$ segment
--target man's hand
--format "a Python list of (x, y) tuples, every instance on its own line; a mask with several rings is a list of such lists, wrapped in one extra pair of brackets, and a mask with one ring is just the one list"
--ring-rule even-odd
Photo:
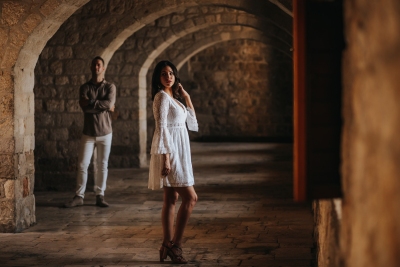
[(89, 98), (85, 95), (82, 95), (80, 100), (79, 102), (80, 106), (85, 107), (83, 106), (88, 106), (90, 102)]
[(114, 112), (115, 110), (115, 105), (109, 109), (110, 112)]

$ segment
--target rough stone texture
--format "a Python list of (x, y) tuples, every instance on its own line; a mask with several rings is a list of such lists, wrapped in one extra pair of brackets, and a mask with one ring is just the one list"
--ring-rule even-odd
[(317, 200), (313, 202), (314, 220), (314, 239), (317, 245), (316, 257), (317, 259), (317, 266), (322, 267), (337, 267), (342, 266), (340, 252), (340, 232), (341, 210), (341, 199), (330, 199), (328, 200)]
[(365, 267), (380, 266), (391, 267), (400, 266), (400, 233), (399, 229), (400, 221), (400, 181), (399, 177), (400, 169), (400, 140), (398, 136), (400, 131), (400, 92), (399, 88), (400, 78), (398, 71), (400, 67), (400, 2), (396, 0), (388, 0), (383, 4), (377, 1), (355, 0), (345, 2), (345, 29), (347, 44), (344, 59), (344, 103), (343, 160), (343, 217), (341, 233), (341, 249), (344, 256), (344, 267), (361, 266)]
[(239, 40), (222, 43), (209, 48), (195, 56), (188, 62), (190, 69), (182, 81), (187, 89), (196, 105), (196, 113), (198, 117), (200, 131), (196, 134), (192, 134), (195, 139), (209, 136), (246, 138), (255, 137), (292, 137), (292, 103), (291, 60), (281, 55), (278, 51), (270, 49), (264, 44), (255, 41)]
[(71, 198), (70, 192), (36, 192), (37, 224), (20, 234), (1, 234), (0, 251), (0, 263), (1, 267), (46, 266), (69, 267), (87, 266), (123, 266), (128, 267), (151, 266), (230, 267), (235, 266), (274, 267), (314, 267), (315, 253), (312, 235), (313, 229), (313, 221), (310, 203), (299, 204), (292, 201), (292, 144), (260, 143), (225, 144), (192, 142), (192, 151), (196, 184), (195, 188), (199, 198), (185, 231), (182, 245), (184, 256), (190, 261), (187, 265), (174, 264), (168, 259), (163, 263), (159, 263), (158, 252), (162, 239), (162, 227), (160, 217), (162, 202), (162, 190), (147, 190), (148, 169), (110, 169), (106, 200), (112, 205), (106, 209), (95, 207), (95, 195), (89, 192), (85, 198), (84, 206), (71, 209), (59, 208), (65, 201)]
[[(34, 186), (34, 159), (33, 155), (34, 143), (34, 98), (32, 93), (33, 83), (33, 72), (34, 64), (41, 49), (56, 29), (70, 13), (76, 10), (86, 0), (67, 0), (63, 1), (53, 0), (24, 0), (20, 1), (1, 1), (0, 6), (0, 119), (0, 136), (1, 178), (12, 179), (12, 186), (7, 182), (1, 184), (5, 189), (4, 199), (1, 203), (0, 216), (0, 231), (20, 231), (35, 223), (35, 215), (33, 190)], [(15, 192), (6, 194), (11, 189)]]
[[(49, 41), (41, 54), (35, 69), (36, 81), (34, 90), (35, 94), (35, 108), (36, 132), (41, 134), (36, 134), (36, 181), (37, 189), (69, 189), (74, 187), (77, 156), (77, 145), (64, 150), (62, 146), (67, 142), (78, 143), (83, 119), (82, 113), (77, 103), (79, 86), (90, 78), (89, 66), (92, 55), (90, 51), (95, 51), (97, 43), (95, 41), (99, 33), (94, 33), (94, 29), (102, 31), (111, 27), (120, 27), (115, 20), (126, 14), (133, 6), (125, 2), (118, 3), (111, 0), (107, 6), (106, 1), (92, 1), (69, 19)], [(221, 23), (221, 14), (231, 14), (224, 16), (224, 23), (238, 25), (238, 16), (245, 17), (243, 24), (256, 28), (267, 33), (271, 36), (271, 45), (275, 45), (289, 50), (291, 36), (263, 16), (258, 16), (231, 8), (221, 8), (217, 10), (207, 6), (186, 9), (182, 5), (174, 13), (161, 17), (135, 33), (116, 51), (108, 65), (106, 73), (106, 79), (113, 82), (117, 85), (117, 99), (113, 125), (114, 132), (109, 167), (128, 167), (139, 166), (139, 156), (141, 148), (139, 134), (140, 130), (139, 123), (140, 116), (146, 111), (138, 100), (139, 73), (142, 66), (153, 52), (160, 53), (166, 48), (158, 48), (165, 45), (165, 40), (178, 36), (185, 36), (189, 31), (193, 31)], [(46, 186), (42, 179), (49, 180), (46, 176), (60, 177)], [(201, 19), (205, 15), (214, 17), (211, 19)], [(57, 125), (60, 120), (61, 113), (64, 124)], [(224, 29), (213, 28), (212, 31), (220, 32)], [(103, 17), (100, 22), (96, 20), (99, 14)], [(233, 31), (241, 32), (242, 28), (237, 28)], [(90, 27), (95, 23), (100, 23), (95, 27)], [(57, 149), (62, 153), (57, 153), (52, 149)], [(63, 133), (58, 138), (56, 133)], [(197, 40), (203, 36), (197, 35)], [(158, 7), (148, 6), (149, 9)], [(147, 117), (152, 118), (151, 112)], [(121, 14), (115, 17), (114, 13)], [(108, 38), (104, 37), (101, 42)]]

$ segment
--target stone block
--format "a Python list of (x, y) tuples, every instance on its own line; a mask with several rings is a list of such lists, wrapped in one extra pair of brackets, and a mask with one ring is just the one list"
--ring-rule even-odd
[(4, 183), (4, 190), (5, 198), (8, 199), (14, 199), (15, 197), (15, 180), (13, 179), (7, 179)]
[(149, 38), (153, 38), (159, 36), (161, 36), (162, 30), (161, 28), (152, 28), (148, 30), (146, 34), (146, 37)]
[(53, 116), (54, 114), (47, 113), (43, 113), (36, 117), (36, 127), (53, 127), (56, 121), (57, 120), (53, 120)]
[(79, 33), (77, 32), (67, 32), (65, 39), (67, 45), (74, 45), (78, 44), (79, 40)]
[(11, 47), (8, 47), (5, 52), (3, 59), (1, 63), (1, 68), (8, 69), (12, 68), (15, 64), (18, 57), (19, 49)]
[(171, 24), (173, 25), (183, 22), (185, 20), (185, 16), (184, 16), (180, 14), (174, 14), (173, 16), (172, 14), (171, 20)]
[(204, 17), (195, 17), (197, 18), (193, 18), (194, 24), (197, 26), (202, 25), (208, 22), (206, 20)]
[(212, 13), (220, 13), (224, 12), (224, 8), (223, 7), (211, 6), (209, 8), (209, 12)]
[(31, 194), (24, 198), (21, 198), (16, 201), (16, 232), (19, 232), (29, 227), (36, 222), (35, 209), (35, 198), (33, 194)]
[(85, 60), (70, 60), (65, 63), (65, 70), (64, 74), (70, 75), (69, 74), (75, 75), (77, 74), (81, 75), (87, 72), (90, 72), (89, 65), (89, 63)]
[(24, 148), (23, 152), (27, 152), (30, 153), (34, 151), (35, 147), (35, 138), (34, 134), (29, 134), (31, 135), (26, 135), (24, 139)]
[(54, 57), (58, 59), (67, 59), (72, 58), (73, 52), (72, 47), (68, 46), (57, 46), (55, 49), (54, 54), (55, 52)]
[(170, 16), (166, 16), (162, 17), (156, 21), (156, 26), (159, 27), (166, 28), (170, 27)]
[(227, 13), (223, 13), (225, 14), (221, 14), (221, 22), (224, 23), (228, 23), (226, 24), (230, 23), (231, 24), (236, 23), (237, 18), (236, 15), (237, 14)]
[(55, 85), (65, 85), (69, 84), (69, 80), (68, 76), (56, 76), (55, 81)]
[(0, 28), (0, 48), (1, 48), (7, 43), (9, 35), (9, 30), (4, 28)]
[(110, 0), (109, 3), (109, 12), (112, 14), (120, 14), (120, 15), (124, 13), (125, 11), (125, 5), (126, 1), (124, 0)]
[(78, 126), (77, 124), (73, 123), (68, 129), (69, 140), (80, 140), (80, 139), (82, 135), (82, 127)]
[(60, 2), (57, 0), (47, 0), (47, 1), (43, 3), (39, 10), (44, 16), (48, 16), (53, 13), (56, 9), (56, 8), (60, 6)]
[[(65, 32), (61, 30), (58, 30), (48, 42), (47, 45), (52, 45), (50, 46), (57, 45), (64, 45), (65, 43)], [(54, 53), (53, 56), (55, 55)]]
[(12, 117), (12, 116), (14, 112), (14, 96), (11, 94), (2, 94), (4, 95), (0, 95), (0, 115), (6, 117)]
[(8, 2), (4, 2), (2, 3), (1, 12), (1, 24), (5, 25), (10, 26), (17, 24), (26, 11), (27, 6), (23, 3), (21, 3), (14, 1), (10, 1)]
[(15, 212), (15, 202), (13, 199), (9, 199), (4, 201), (0, 201), (0, 232), (3, 233), (10, 233), (15, 232), (15, 222), (14, 218)]
[(27, 34), (22, 31), (18, 29), (12, 29), (14, 30), (10, 31), (10, 43), (15, 46), (18, 47), (22, 47), (22, 46), (25, 42), (28, 36), (27, 35)]
[(55, 141), (46, 141), (44, 142), (44, 146), (43, 148), (45, 152), (45, 154), (49, 157), (53, 158), (57, 157), (58, 152), (57, 149), (57, 142)]
[(69, 133), (67, 128), (55, 128), (48, 132), (50, 133), (49, 140), (58, 141), (64, 141), (69, 139)]
[(42, 140), (40, 141), (47, 140), (48, 140), (49, 136), (49, 130), (45, 128), (39, 127), (38, 126), (35, 130), (35, 135), (37, 140)]
[(124, 88), (131, 88), (135, 86), (136, 84), (137, 86), (137, 78), (132, 76), (125, 76), (121, 78), (121, 81), (120, 86)]
[(59, 114), (54, 114), (54, 126), (57, 127), (64, 128), (64, 127), (68, 128), (74, 123), (79, 127), (82, 129), (83, 129), (83, 113), (57, 113)]
[(1, 121), (0, 119), (0, 139), (7, 138), (5, 139), (12, 138), (14, 134), (14, 121), (13, 117), (9, 116), (10, 117), (3, 117)]
[(43, 107), (42, 99), (35, 99), (35, 104), (34, 104), (35, 106), (34, 111), (35, 109), (35, 114), (41, 113), (45, 111)]
[(13, 153), (14, 151), (15, 142), (14, 144), (14, 138), (9, 138), (7, 139), (5, 138), (0, 140), (0, 153), (4, 153), (8, 154), (9, 153)]
[(10, 72), (0, 72), (0, 93), (12, 93), (13, 91), (13, 81), (12, 76)]
[(64, 100), (54, 99), (50, 100), (48, 100), (45, 102), (46, 108), (47, 111), (52, 112), (62, 112), (66, 109), (65, 108)]
[(18, 172), (16, 176), (19, 177), (24, 176), (26, 173), (27, 169), (27, 165), (25, 153), (19, 153), (17, 154), (18, 160), (18, 167), (17, 165)]
[(33, 13), (34, 14), (30, 14), (25, 20), (21, 26), (23, 30), (27, 32), (27, 33), (31, 33), (36, 27), (38, 25), (39, 25), (42, 20), (42, 18), (39, 14)]
[(76, 90), (77, 90), (77, 95), (76, 93), (77, 97), (79, 93), (78, 94), (78, 89), (79, 89), (80, 85), (84, 84), (88, 80), (85, 75), (74, 75), (70, 76), (70, 84), (73, 85), (79, 86)]
[(58, 61), (55, 61), (50, 64), (50, 69), (49, 67), (50, 73), (57, 75), (61, 75), (63, 72), (63, 65), (62, 61), (56, 60)]
[(0, 163), (1, 161), (0, 170), (0, 178), (14, 179), (15, 177), (15, 169), (14, 154), (0, 154)]
[(78, 99), (73, 99), (75, 100), (67, 100), (66, 105), (66, 111), (69, 112), (79, 112), (79, 114), (82, 110), (80, 106), (79, 105)]
[(54, 83), (54, 76), (46, 75), (42, 76), (40, 78), (40, 84), (43, 85), (53, 85)]

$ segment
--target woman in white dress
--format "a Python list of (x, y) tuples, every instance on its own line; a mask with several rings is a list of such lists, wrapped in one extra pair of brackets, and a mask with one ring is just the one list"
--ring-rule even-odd
[[(149, 169), (149, 180), (148, 187), (153, 190), (163, 188), (164, 192), (162, 214), (163, 238), (163, 242), (160, 248), (160, 261), (164, 261), (168, 255), (174, 263), (187, 263), (187, 260), (183, 257), (181, 247), (184, 230), (194, 207), (197, 201), (197, 195), (194, 189), (194, 180), (191, 160), (190, 145), (186, 122), (189, 130), (197, 131), (198, 127), (193, 105), (190, 96), (183, 88), (180, 82), (176, 67), (170, 61), (162, 61), (157, 64), (153, 73), (152, 84), (153, 111), (156, 125), (151, 148), (151, 157)], [(175, 206), (179, 196), (183, 199), (177, 215), (175, 230), (174, 229), (174, 222)], [(177, 100), (179, 97), (184, 99), (187, 107)]]

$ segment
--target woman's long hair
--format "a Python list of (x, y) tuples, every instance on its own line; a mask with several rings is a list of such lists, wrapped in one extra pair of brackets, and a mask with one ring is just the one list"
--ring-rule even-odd
[(153, 72), (152, 79), (152, 100), (154, 100), (155, 95), (160, 91), (164, 89), (164, 87), (161, 82), (160, 77), (161, 79), (161, 72), (164, 67), (169, 66), (172, 70), (175, 77), (175, 81), (173, 85), (172, 86), (173, 97), (177, 99), (180, 99), (180, 95), (179, 95), (178, 91), (180, 80), (177, 69), (174, 64), (169, 61), (165, 60), (158, 62)]

